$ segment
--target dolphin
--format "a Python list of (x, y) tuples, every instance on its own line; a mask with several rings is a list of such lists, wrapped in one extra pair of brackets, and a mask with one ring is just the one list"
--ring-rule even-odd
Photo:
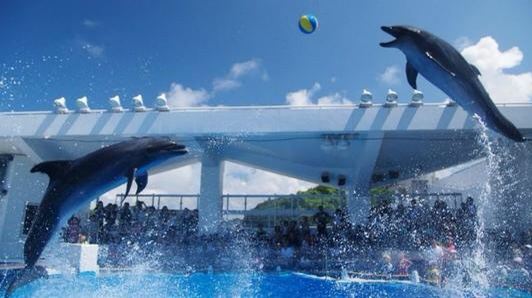
[(497, 108), (486, 91), (479, 79), (480, 71), (473, 65), (468, 63), (464, 58), (452, 45), (438, 37), (426, 31), (410, 26), (381, 26), (383, 31), (396, 38), (392, 41), (379, 43), (383, 47), (395, 47), (402, 51), (407, 58), (406, 73), (408, 82), (412, 88), (417, 89), (416, 80), (418, 73), (444, 92), (454, 100), (470, 115), (477, 114), (488, 127), (513, 140), (519, 142), (525, 141), (522, 134)]
[(140, 193), (147, 185), (149, 169), (162, 163), (171, 158), (188, 153), (184, 145), (177, 144), (169, 139), (161, 137), (142, 137), (121, 142), (100, 149), (74, 160), (64, 160), (48, 161), (37, 164), (31, 169), (32, 173), (39, 172), (49, 175), (49, 183), (24, 245), (24, 253), (25, 267), (10, 284), (6, 292), (6, 297), (19, 287), (46, 275), (42, 267), (35, 265), (48, 242), (60, 226), (83, 205), (110, 190), (122, 184), (127, 182), (126, 195), (127, 197), (134, 179), (137, 185), (136, 194)]

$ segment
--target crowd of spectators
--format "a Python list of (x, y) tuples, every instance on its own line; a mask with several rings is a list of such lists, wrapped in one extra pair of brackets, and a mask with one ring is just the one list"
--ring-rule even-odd
[[(274, 269), (278, 267), (302, 270), (344, 269), (348, 268), (352, 274), (368, 274), (385, 278), (409, 278), (414, 271), (429, 283), (438, 284), (453, 272), (462, 255), (472, 250), (477, 240), (477, 210), (472, 198), (468, 198), (457, 209), (451, 210), (444, 201), (436, 200), (432, 206), (421, 205), (413, 198), (406, 207), (401, 203), (394, 207), (386, 203), (373, 207), (369, 213), (367, 223), (352, 225), (345, 211), (340, 208), (329, 214), (321, 205), (313, 216), (303, 216), (297, 219), (283, 220), (269, 231), (260, 223), (253, 229), (245, 229), (240, 225), (222, 226), (217, 234), (204, 235), (198, 232), (198, 211), (186, 209), (178, 211), (164, 207), (159, 210), (140, 201), (132, 208), (127, 202), (120, 208), (114, 204), (104, 205), (99, 201), (84, 225), (76, 216), (71, 218), (63, 232), (64, 240), (71, 243), (84, 242), (107, 245), (108, 253), (103, 265), (126, 266), (133, 260), (128, 256), (132, 251), (152, 253), (158, 251), (159, 264), (167, 264), (178, 258), (188, 266), (214, 264), (221, 262), (232, 264), (243, 257), (233, 255), (238, 252), (246, 251), (251, 262), (247, 262), (261, 267)], [(530, 268), (530, 250), (520, 259), (524, 267)], [(512, 251), (510, 258), (519, 254), (514, 246), (508, 245), (508, 250)], [(509, 243), (516, 243), (516, 239), (507, 239)]]
[(176, 241), (178, 237), (187, 240), (191, 235), (196, 234), (198, 219), (198, 211), (185, 208), (182, 212), (169, 209), (165, 206), (158, 210), (152, 206), (147, 206), (143, 201), (137, 201), (134, 207), (130, 207), (129, 203), (125, 202), (120, 209), (118, 205), (109, 203), (105, 207), (101, 201), (98, 201), (95, 208), (91, 212), (87, 222), (82, 229), (80, 221), (77, 217), (73, 217), (68, 221), (68, 225), (63, 233), (65, 241), (72, 243), (80, 242), (82, 240), (92, 244), (108, 244), (126, 242), (145, 243), (151, 241), (159, 242)]

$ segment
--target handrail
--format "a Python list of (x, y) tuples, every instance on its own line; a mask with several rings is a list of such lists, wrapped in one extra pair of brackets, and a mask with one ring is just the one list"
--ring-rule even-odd
[[(244, 223), (254, 225), (250, 222), (257, 220), (261, 221), (265, 224), (265, 228), (271, 228), (277, 224), (279, 220), (289, 218), (298, 218), (302, 216), (311, 216), (316, 212), (316, 208), (302, 208), (297, 200), (308, 198), (321, 198), (321, 205), (325, 205), (324, 201), (328, 199), (339, 199), (341, 206), (345, 206), (347, 197), (344, 193), (334, 193), (332, 194), (225, 194), (220, 197), (222, 205), (221, 213), (226, 219), (235, 218), (246, 218), (251, 221)], [(448, 206), (456, 210), (459, 206), (459, 201), (463, 203), (463, 197), (462, 193), (454, 192), (432, 192), (430, 193), (415, 193), (403, 195), (391, 195), (398, 202), (403, 202), (409, 199), (418, 199), (422, 202), (424, 198), (431, 198), (442, 199), (455, 206)], [(200, 194), (141, 194), (128, 197), (147, 201), (151, 200), (151, 205), (157, 209), (161, 209), (161, 199), (170, 199), (174, 198), (178, 199), (179, 211), (183, 211), (184, 204), (183, 203), (184, 199), (194, 199), (193, 205), (197, 205)], [(250, 206), (249, 201), (262, 199), (260, 203), (273, 201), (273, 206), (265, 209), (256, 209), (255, 204)], [(286, 208), (280, 208), (278, 198), (289, 199), (291, 204)], [(120, 206), (124, 203), (124, 194), (116, 194), (115, 203), (120, 202)], [(233, 203), (235, 199), (239, 202)], [(332, 212), (335, 210), (326, 210)]]
[[(341, 193), (335, 194), (225, 194), (220, 197), (222, 204), (222, 212), (225, 214), (245, 214), (250, 211), (256, 209), (254, 208), (248, 210), (249, 204), (248, 200), (260, 200), (265, 202), (280, 198), (290, 200), (290, 208), (284, 208), (281, 210), (291, 210), (293, 216), (296, 210), (302, 210), (296, 200), (308, 198), (320, 198), (322, 206), (325, 199), (332, 199), (347, 200), (345, 194)], [(151, 206), (161, 209), (161, 199), (175, 198), (179, 200), (179, 210), (183, 210), (183, 199), (192, 198), (196, 200), (195, 204), (197, 205), (197, 201), (201, 195), (198, 194), (141, 194), (129, 196), (135, 198), (136, 202), (140, 199), (151, 200)], [(420, 199), (433, 197), (437, 199), (448, 198), (454, 198), (454, 208), (458, 207), (457, 199), (463, 200), (463, 193), (453, 192), (446, 193), (440, 192), (435, 192), (431, 193), (414, 193), (403, 196), (399, 195), (390, 195), (399, 201), (403, 201), (408, 198), (418, 198)], [(116, 194), (115, 203), (119, 203), (121, 207), (125, 200), (124, 194)], [(237, 208), (229, 202), (234, 199), (240, 199)], [(276, 213), (280, 210), (276, 200), (273, 208)]]
[[(221, 106), (211, 107), (207, 106), (195, 107), (174, 107), (170, 108), (169, 112), (180, 112), (215, 111), (242, 110), (312, 110), (335, 109), (366, 109), (386, 107), (384, 103), (374, 103), (370, 106), (361, 108), (358, 104), (321, 105), (307, 105), (301, 106), (279, 105), (249, 106)], [(136, 113), (133, 109), (129, 109), (125, 108), (124, 111), (119, 113), (104, 109), (94, 109), (87, 113), (80, 113), (75, 110), (71, 110), (61, 115), (75, 114), (86, 115), (101, 113), (111, 113), (115, 114)], [(8, 111), (6, 112), (0, 112), (0, 116), (23, 115), (50, 114), (57, 114), (53, 111)], [(500, 107), (523, 106), (532, 106), (532, 102), (506, 102), (504, 103), (496, 103), (496, 106)], [(424, 102), (423, 106), (437, 106), (446, 107), (448, 102)], [(155, 112), (166, 113), (169, 111), (159, 111), (154, 108), (146, 108), (145, 112)], [(410, 102), (396, 104), (399, 107), (406, 107), (410, 106)]]

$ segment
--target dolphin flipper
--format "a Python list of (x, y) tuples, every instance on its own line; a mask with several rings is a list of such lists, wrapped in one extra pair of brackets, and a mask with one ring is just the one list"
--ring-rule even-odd
[(406, 73), (408, 82), (412, 88), (417, 90), (417, 83), (416, 83), (418, 72), (408, 61), (406, 64)]
[(148, 173), (146, 172), (139, 175), (137, 175), (135, 181), (137, 185), (137, 189), (136, 194), (137, 195), (143, 190), (144, 190), (147, 185), (148, 181)]
[(125, 194), (124, 199), (127, 197), (130, 191), (132, 184), (133, 181), (135, 176), (136, 170), (136, 168), (133, 168), (128, 171), (126, 176), (128, 180), (127, 181), (126, 191)]

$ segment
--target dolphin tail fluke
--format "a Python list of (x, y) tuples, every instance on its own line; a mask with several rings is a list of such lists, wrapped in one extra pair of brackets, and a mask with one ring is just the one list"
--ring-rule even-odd
[(16, 276), (10, 283), (5, 293), (5, 297), (10, 297), (18, 288), (30, 283), (33, 281), (43, 277), (48, 277), (47, 272), (45, 268), (41, 266), (36, 266), (32, 267), (27, 267), (20, 271)]

